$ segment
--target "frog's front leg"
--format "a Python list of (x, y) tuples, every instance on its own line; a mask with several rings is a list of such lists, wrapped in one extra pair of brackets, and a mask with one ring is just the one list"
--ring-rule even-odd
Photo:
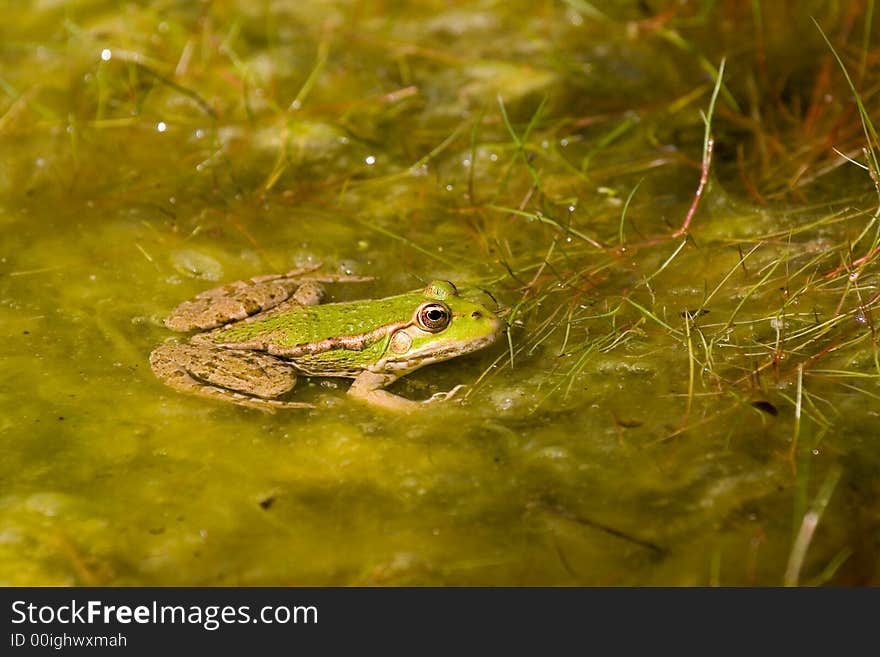
[(313, 404), (281, 401), (273, 398), (292, 390), (296, 381), (296, 370), (283, 361), (268, 355), (245, 351), (238, 351), (202, 345), (166, 343), (154, 349), (149, 358), (152, 370), (161, 381), (177, 390), (268, 412), (281, 408), (313, 408)]
[(418, 408), (420, 404), (384, 390), (384, 387), (390, 385), (399, 377), (392, 374), (386, 374), (362, 371), (354, 380), (348, 390), (348, 395), (371, 405), (397, 412), (409, 412)]
[(383, 389), (400, 377), (394, 374), (364, 371), (355, 378), (348, 391), (349, 395), (377, 407), (396, 412), (409, 412), (422, 408), (427, 404), (434, 403), (451, 399), (463, 386), (457, 386), (449, 392), (437, 393), (425, 401), (413, 401), (387, 391)]

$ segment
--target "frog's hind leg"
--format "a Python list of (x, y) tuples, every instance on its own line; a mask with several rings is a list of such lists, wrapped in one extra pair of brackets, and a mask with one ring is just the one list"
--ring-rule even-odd
[(245, 280), (234, 281), (203, 292), (192, 299), (179, 304), (164, 322), (168, 328), (180, 332), (212, 329), (234, 321), (239, 321), (275, 308), (289, 300), (301, 305), (314, 305), (322, 302), (324, 294), (321, 282), (357, 282), (371, 279), (367, 277), (313, 273), (314, 269), (301, 269), (282, 274), (264, 275)]
[(296, 380), (296, 371), (284, 362), (270, 356), (249, 352), (237, 352), (200, 345), (167, 343), (158, 347), (150, 354), (150, 365), (155, 375), (165, 384), (179, 391), (272, 413), (277, 409), (314, 408), (312, 404), (279, 400), (274, 398), (292, 389)]

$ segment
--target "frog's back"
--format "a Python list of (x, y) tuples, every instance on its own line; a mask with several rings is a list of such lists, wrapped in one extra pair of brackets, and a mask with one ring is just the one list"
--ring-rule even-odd
[[(281, 351), (306, 345), (323, 345), (333, 349), (345, 349), (347, 344), (358, 345), (358, 352), (377, 339), (367, 339), (365, 343), (358, 344), (353, 338), (379, 333), (386, 327), (391, 327), (410, 322), (421, 297), (420, 293), (409, 293), (377, 300), (363, 300), (311, 306), (292, 305), (279, 312), (272, 311), (214, 331), (208, 335), (211, 342), (232, 347), (240, 345), (244, 348), (259, 348), (252, 343), (261, 343), (268, 351)], [(315, 348), (313, 352), (326, 350)]]

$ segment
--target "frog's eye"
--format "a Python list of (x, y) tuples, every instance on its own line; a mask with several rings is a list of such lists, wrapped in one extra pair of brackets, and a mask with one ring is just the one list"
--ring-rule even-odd
[(419, 327), (429, 332), (434, 333), (442, 331), (449, 325), (451, 317), (451, 311), (443, 304), (434, 302), (423, 305), (418, 311), (416, 316)]

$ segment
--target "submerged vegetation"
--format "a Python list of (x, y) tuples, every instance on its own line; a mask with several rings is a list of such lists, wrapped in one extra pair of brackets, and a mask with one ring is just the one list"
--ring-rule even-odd
[[(880, 308), (880, 141), (873, 121), (880, 115), (880, 53), (875, 2), (381, 2), (81, 2), (3, 3), (0, 46), (0, 315), (6, 334), (2, 421), (0, 581), (16, 584), (876, 584), (880, 575), (880, 416), (880, 358), (876, 325)], [(165, 335), (159, 321), (175, 304), (216, 283), (321, 263), (329, 271), (379, 276), (375, 283), (340, 286), (337, 298), (389, 295), (440, 277), (484, 287), (509, 325), (506, 344), (479, 356), (426, 369), (402, 382), (417, 397), (467, 382), (466, 403), (403, 418), (377, 414), (346, 402), (332, 382), (316, 382), (305, 394), (317, 412), (268, 416), (176, 396), (151, 378), (145, 357)]]

